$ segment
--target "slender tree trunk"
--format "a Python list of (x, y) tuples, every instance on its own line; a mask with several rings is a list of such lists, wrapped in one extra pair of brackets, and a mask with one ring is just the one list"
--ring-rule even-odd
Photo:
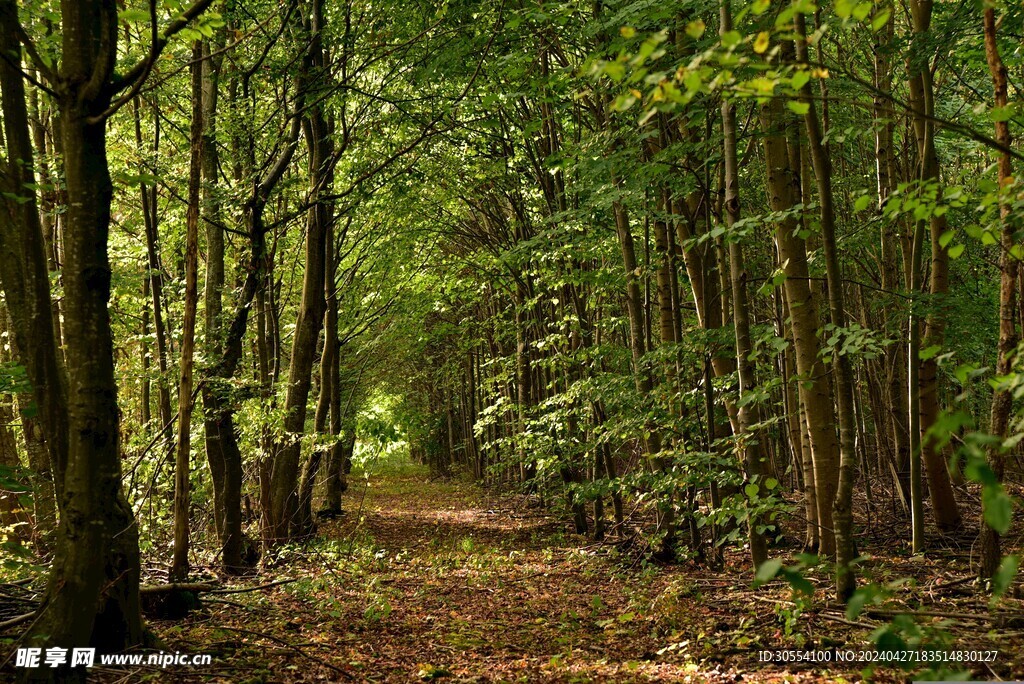
[[(638, 268), (633, 237), (626, 208), (620, 201), (612, 205), (627, 282), (626, 299), (630, 331), (630, 343), (636, 389), (641, 397), (647, 397), (653, 388), (651, 378), (642, 358), (646, 352), (643, 297), (637, 275)], [(670, 502), (661, 501), (658, 508), (658, 531), (662, 538), (660, 555), (672, 556), (675, 542), (674, 518)], [(662, 450), (661, 436), (656, 429), (650, 429), (645, 441), (649, 464), (653, 471), (660, 472), (666, 470), (666, 463), (660, 454)]]
[[(13, 396), (8, 394), (0, 394), (0, 478), (4, 483), (0, 488), (0, 526), (4, 527), (12, 543), (19, 543), (27, 539), (31, 529), (27, 524), (14, 527), (20, 523), (28, 523), (20, 499), (21, 489), (17, 485), (24, 481), (16, 435), (13, 428), (16, 424)], [(0, 340), (10, 335), (7, 312), (4, 306), (0, 303)], [(4, 344), (0, 344), (0, 363), (5, 364), (12, 360)]]
[[(857, 429), (855, 415), (852, 362), (847, 354), (837, 353), (833, 363), (839, 418), (840, 452), (839, 474), (833, 509), (833, 518), (837, 569), (836, 588), (839, 599), (845, 601), (853, 594), (856, 584), (853, 563), (856, 551), (853, 535), (852, 500), (857, 466), (856, 443)], [(832, 186), (832, 168), (829, 153), (823, 141), (815, 105), (810, 96), (809, 84), (804, 86), (803, 99), (808, 108), (804, 116), (811, 159), (817, 184), (823, 248), (825, 255), (830, 315), (835, 330), (845, 330), (846, 320), (842, 277), (838, 259)], [(798, 13), (796, 48), (798, 60), (808, 63), (807, 48), (803, 15)]]
[(202, 41), (195, 41), (192, 51), (192, 119), (190, 135), (190, 168), (187, 197), (185, 259), (185, 289), (182, 331), (175, 471), (174, 519), (174, 550), (170, 573), (171, 581), (182, 581), (188, 576), (189, 520), (191, 457), (191, 422), (193, 407), (193, 377), (195, 337), (198, 301), (198, 239), (202, 162), (203, 131), (202, 112)]
[[(163, 313), (163, 276), (159, 253), (156, 184), (151, 188), (141, 182), (139, 186), (146, 237), (148, 268), (149, 293), (152, 299), (152, 309), (159, 375), (157, 383), (158, 405), (161, 429), (167, 428), (173, 418), (170, 390), (168, 382), (168, 334), (165, 328)], [(133, 110), (136, 144), (139, 153), (143, 153), (143, 146), (141, 126), (140, 103), (137, 97), (133, 102)], [(159, 128), (154, 137), (154, 153), (158, 148)], [(144, 166), (139, 170), (145, 174), (149, 170)], [(155, 120), (155, 125), (159, 126), (159, 121)]]
[[(223, 327), (222, 354), (209, 368), (203, 382), (203, 398), (207, 429), (214, 428), (214, 440), (207, 432), (207, 448), (214, 446), (224, 464), (222, 562), (225, 571), (232, 574), (242, 572), (255, 561), (256, 551), (250, 548), (242, 529), (242, 499), (243, 463), (234, 421), (234, 408), (231, 397), (229, 380), (234, 376), (243, 355), (243, 343), (253, 305), (257, 310), (257, 342), (261, 396), (267, 399), (273, 379), (270, 355), (267, 345), (267, 301), (272, 294), (268, 285), (271, 278), (272, 259), (268, 253), (267, 232), (264, 215), (267, 204), (293, 158), (301, 129), (301, 118), (298, 114), (304, 103), (304, 85), (301, 81), (296, 84), (295, 100), (289, 130), (281, 141), (278, 156), (267, 163), (266, 170), (256, 183), (243, 208), (249, 244), (249, 251), (243, 284), (233, 314)], [(262, 492), (269, 486), (269, 477), (260, 463), (261, 502), (267, 500)]]
[(347, 489), (347, 475), (351, 467), (351, 461), (356, 441), (356, 425), (354, 419), (347, 419), (342, 424), (343, 428), (339, 428), (339, 440), (330, 450), (328, 458), (328, 471), (324, 486), (324, 499), (323, 510), (332, 515), (336, 515), (342, 511), (342, 495)]
[[(225, 284), (225, 244), (223, 228), (221, 224), (220, 199), (217, 187), (219, 178), (219, 156), (216, 125), (221, 58), (210, 53), (220, 46), (203, 41), (202, 84), (202, 134), (201, 163), (203, 182), (202, 217), (206, 239), (206, 261), (204, 295), (204, 352), (207, 359), (218, 359), (223, 353), (223, 292)], [(206, 396), (210, 391), (203, 387), (203, 394), (205, 451), (209, 465), (214, 497), (214, 516), (216, 531), (223, 548), (225, 540), (225, 464), (216, 413), (211, 413)], [(218, 387), (212, 391), (225, 391)]]
[[(910, 389), (910, 393), (917, 393), (920, 457), (926, 470), (935, 523), (940, 530), (951, 531), (961, 527), (961, 515), (952, 489), (945, 459), (935, 448), (933, 441), (924, 437), (937, 419), (939, 411), (937, 354), (923, 361), (916, 355), (911, 355), (908, 362), (917, 366), (917, 386)], [(912, 110), (920, 164), (920, 181), (939, 184), (939, 166), (935, 148), (934, 95), (931, 67), (927, 60), (921, 61), (924, 54), (929, 54), (926, 45), (930, 39), (932, 3), (926, 0), (910, 0), (913, 29), (914, 55), (908, 62), (910, 99), (909, 103)], [(944, 300), (949, 288), (949, 256), (940, 239), (948, 229), (947, 216), (933, 214), (929, 224), (931, 245), (930, 292), (934, 307), (927, 316), (922, 344), (926, 347), (941, 346), (944, 341), (945, 323)], [(919, 550), (923, 547), (923, 539), (913, 545)], [(941, 189), (936, 196), (941, 199)], [(919, 225), (917, 233), (924, 229)]]
[[(1015, 254), (1014, 223), (1011, 218), (1011, 208), (1006, 200), (1001, 197), (1000, 204), (1001, 230), (999, 331), (998, 354), (995, 372), (996, 379), (1010, 375), (1019, 338), (1015, 322), (1017, 287), (1019, 261)], [(986, 57), (993, 84), (995, 108), (1006, 108), (1008, 101), (1008, 86), (1007, 69), (1002, 60), (997, 44), (997, 25), (994, 7), (987, 3), (983, 11), (983, 22)], [(999, 533), (986, 522), (983, 515), (980, 525), (981, 541), (979, 572), (982, 579), (993, 578), (1001, 562), (1001, 542)], [(1012, 409), (1012, 390), (1004, 384), (995, 389), (992, 399), (990, 433), (1002, 440), (1006, 438)], [(999, 154), (998, 173), (1000, 190), (1005, 192), (1014, 184), (1012, 160), (1009, 153), (1003, 152)], [(989, 449), (988, 462), (998, 481), (1002, 482), (1005, 470), (1005, 454), (1003, 444), (995, 444)], [(997, 121), (995, 125), (996, 141), (1008, 150), (1012, 142), (1008, 121)]]
[[(875, 135), (875, 154), (878, 202), (877, 210), (881, 213), (896, 182), (893, 160), (894, 112), (887, 96), (892, 91), (892, 75), (888, 56), (893, 37), (893, 21), (888, 21), (884, 27), (875, 33), (874, 82), (877, 92), (873, 99), (873, 115)], [(890, 405), (886, 421), (891, 427), (890, 438), (895, 450), (896, 487), (905, 507), (909, 507), (910, 473), (910, 450), (907, 420), (908, 409), (906, 372), (906, 345), (895, 345), (893, 362), (884, 364), (886, 385)], [(880, 244), (881, 288), (889, 293), (902, 289), (896, 249), (900, 248), (901, 240), (892, 221), (883, 221)], [(897, 332), (896, 337), (905, 339), (904, 320), (887, 321)]]
[[(751, 428), (760, 421), (758, 405), (746, 400), (756, 386), (751, 358), (753, 348), (750, 336), (750, 326), (747, 296), (747, 276), (744, 262), (743, 245), (734, 235), (729, 241), (730, 278), (733, 301), (733, 319), (735, 332), (737, 368), (739, 374), (738, 435), (747, 481), (756, 485), (761, 493), (767, 493), (764, 480), (766, 471), (762, 437)], [(726, 228), (731, 229), (741, 216), (738, 167), (736, 144), (737, 139), (735, 109), (729, 98), (723, 98), (721, 109), (724, 153), (724, 215)], [(749, 514), (747, 522), (751, 559), (755, 570), (767, 560), (768, 554), (760, 517)], [(732, 30), (732, 19), (729, 1), (725, 0), (720, 7), (721, 29), (724, 33)]]
[[(325, 240), (325, 269), (324, 292), (327, 303), (324, 319), (324, 342), (320, 366), (321, 383), (314, 419), (314, 432), (318, 435), (332, 434), (334, 442), (326, 448), (328, 452), (333, 451), (340, 436), (326, 431), (328, 416), (332, 409), (336, 383), (340, 382), (338, 357), (337, 300), (335, 289), (336, 268), (333, 223), (327, 222)], [(315, 533), (315, 524), (312, 512), (312, 504), (314, 485), (324, 457), (324, 447), (318, 446), (310, 454), (302, 470), (299, 486), (299, 504), (295, 527), (296, 534), (301, 538)]]
[[(820, 552), (828, 557), (835, 553), (833, 506), (838, 485), (839, 459), (832, 395), (825, 368), (820, 358), (817, 334), (819, 320), (816, 303), (810, 288), (805, 241), (794, 235), (797, 221), (790, 216), (777, 222), (776, 231), (780, 260), (784, 265), (786, 294), (792, 326), (797, 368), (804, 390), (804, 407), (814, 469), (819, 528)], [(770, 205), (775, 212), (789, 212), (794, 204), (794, 176), (792, 162), (781, 130), (782, 120), (781, 102), (776, 100), (762, 106), (760, 114), (765, 135), (764, 142)]]
[[(303, 125), (310, 156), (310, 180), (312, 205), (308, 213), (302, 295), (293, 338), (286, 393), (284, 427), (286, 441), (279, 445), (271, 467), (268, 524), (264, 532), (266, 543), (272, 544), (288, 539), (298, 510), (299, 461), (301, 454), (300, 436), (304, 431), (312, 370), (325, 309), (324, 284), (327, 223), (332, 219), (327, 204), (318, 197), (331, 191), (333, 176), (333, 147), (328, 132), (322, 104), (319, 96), (304, 117)], [(311, 13), (312, 40), (308, 56), (304, 58), (317, 83), (323, 85), (326, 78), (321, 32), (323, 28), (323, 10), (320, 0), (314, 0)]]

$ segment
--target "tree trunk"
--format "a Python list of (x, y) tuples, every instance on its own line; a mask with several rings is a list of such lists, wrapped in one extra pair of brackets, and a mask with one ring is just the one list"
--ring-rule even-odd
[(203, 131), (202, 112), (202, 41), (195, 41), (192, 51), (192, 120), (190, 134), (190, 169), (187, 194), (185, 259), (185, 289), (181, 349), (177, 440), (175, 466), (174, 523), (174, 550), (170, 572), (171, 581), (184, 581), (188, 574), (190, 480), (191, 430), (194, 353), (198, 298), (198, 236), (202, 164)]
[[(997, 380), (1011, 374), (1018, 338), (1015, 322), (1017, 281), (1019, 268), (1018, 258), (1014, 253), (1014, 223), (1011, 219), (1011, 208), (1005, 198), (1000, 198), (1001, 231), (999, 331), (998, 354), (995, 372)], [(991, 5), (986, 5), (983, 11), (984, 38), (987, 62), (993, 83), (995, 108), (1006, 108), (1008, 101), (1008, 84), (1007, 71), (998, 49), (995, 11)], [(1001, 542), (999, 533), (988, 524), (983, 515), (980, 523), (981, 541), (979, 573), (983, 579), (993, 578), (1001, 563)], [(992, 399), (990, 433), (1002, 440), (1007, 437), (1013, 401), (1011, 389), (1004, 383), (996, 387)], [(1000, 191), (1007, 191), (1014, 182), (1011, 156), (1007, 151), (999, 154), (998, 172)], [(1003, 444), (996, 444), (989, 448), (988, 462), (998, 481), (1002, 482), (1005, 470), (1005, 454)], [(1010, 148), (1012, 141), (1008, 121), (997, 121), (995, 125), (996, 141), (1006, 149)]]
[[(152, 299), (152, 310), (157, 352), (157, 361), (159, 373), (157, 384), (160, 421), (160, 429), (166, 429), (173, 419), (168, 376), (168, 346), (163, 314), (163, 278), (159, 252), (158, 231), (159, 216), (156, 206), (156, 183), (150, 189), (144, 182), (139, 185), (146, 236), (148, 268), (149, 293)], [(137, 97), (133, 103), (136, 145), (141, 156), (143, 151), (141, 127), (140, 104)], [(157, 129), (154, 146), (155, 153), (159, 138), (159, 129)], [(139, 172), (147, 172), (144, 165)], [(159, 120), (155, 119), (154, 124), (159, 126)]]
[[(324, 343), (320, 366), (321, 379), (319, 395), (314, 418), (314, 432), (318, 435), (331, 435), (332, 443), (325, 448), (329, 453), (334, 450), (340, 435), (336, 432), (326, 430), (328, 414), (339, 412), (339, 402), (335, 402), (336, 386), (340, 381), (338, 326), (338, 308), (335, 287), (337, 261), (335, 257), (333, 224), (329, 222), (326, 227), (325, 244), (325, 269), (324, 292), (327, 304), (324, 319)], [(298, 537), (307, 537), (315, 532), (315, 523), (312, 513), (312, 501), (315, 482), (323, 460), (325, 446), (317, 445), (310, 454), (303, 468), (299, 485), (299, 504), (295, 528)]]
[[(796, 221), (792, 216), (777, 221), (776, 232), (780, 260), (784, 265), (786, 294), (791, 318), (797, 369), (803, 389), (803, 401), (813, 463), (819, 527), (820, 552), (829, 557), (836, 552), (832, 509), (838, 485), (839, 458), (832, 395), (825, 369), (819, 355), (817, 306), (810, 288), (805, 241), (795, 235)], [(782, 123), (782, 103), (775, 100), (761, 107), (761, 123), (765, 133), (764, 141), (769, 197), (772, 211), (789, 212), (794, 204), (794, 176), (792, 164), (780, 127)]]
[[(289, 538), (298, 508), (299, 463), (301, 452), (300, 436), (304, 431), (313, 364), (325, 309), (324, 286), (326, 235), (327, 223), (332, 220), (327, 204), (318, 197), (330, 193), (333, 177), (333, 147), (328, 131), (320, 97), (305, 113), (303, 125), (310, 157), (311, 206), (308, 213), (302, 295), (293, 338), (286, 393), (284, 427), (285, 441), (277, 446), (277, 452), (271, 465), (267, 524), (264, 531), (265, 542), (271, 545)], [(304, 60), (319, 85), (326, 77), (321, 33), (323, 28), (323, 10), (320, 0), (314, 0), (310, 18), (312, 37), (309, 54)]]
[[(888, 56), (893, 37), (893, 21), (888, 21), (884, 27), (875, 33), (874, 81), (877, 92), (873, 99), (873, 115), (875, 135), (875, 154), (878, 200), (877, 210), (880, 214), (897, 181), (893, 162), (894, 112), (887, 96), (892, 91), (892, 78)], [(886, 420), (891, 429), (890, 439), (895, 451), (894, 460), (895, 477), (899, 495), (905, 508), (909, 507), (910, 473), (910, 450), (907, 417), (908, 412), (906, 370), (906, 345), (894, 345), (892, 363), (883, 362), (889, 405)], [(891, 221), (883, 221), (880, 243), (881, 286), (888, 294), (902, 289), (896, 250), (900, 247), (901, 239)], [(904, 320), (891, 318), (885, 323), (894, 330), (897, 339), (905, 339)]]
[[(218, 192), (219, 168), (219, 156), (216, 124), (221, 56), (211, 54), (211, 47), (218, 48), (204, 41), (201, 70), (202, 128), (201, 163), (203, 183), (202, 215), (206, 239), (206, 263), (204, 297), (204, 342), (206, 359), (219, 358), (223, 352), (223, 292), (225, 284), (225, 248), (224, 233), (221, 223), (220, 200)], [(214, 517), (216, 532), (223, 548), (225, 540), (225, 463), (219, 440), (218, 416), (210, 413), (204, 396), (204, 439), (214, 495)]]
[[(735, 332), (737, 366), (739, 377), (739, 398), (737, 412), (739, 446), (743, 455), (746, 480), (756, 486), (760, 493), (766, 493), (764, 478), (766, 472), (762, 436), (752, 430), (752, 426), (760, 422), (759, 405), (746, 400), (756, 385), (751, 357), (753, 349), (750, 336), (750, 326), (747, 296), (747, 276), (744, 262), (743, 247), (738, 237), (732, 236), (729, 242), (730, 280), (733, 299), (733, 317)], [(736, 145), (737, 138), (735, 108), (727, 98), (723, 98), (721, 107), (724, 157), (724, 216), (726, 228), (731, 229), (741, 216), (738, 167)], [(755, 572), (768, 558), (767, 545), (761, 528), (763, 524), (761, 517), (749, 514), (747, 522), (751, 559)], [(725, 0), (720, 7), (721, 29), (723, 33), (733, 30), (730, 3)]]
[[(638, 268), (633, 237), (626, 208), (622, 203), (617, 201), (612, 205), (626, 279), (626, 301), (630, 332), (630, 344), (633, 362), (633, 370), (637, 392), (643, 398), (649, 397), (652, 389), (651, 377), (643, 362), (643, 357), (646, 352), (644, 331), (645, 327), (643, 298), (637, 276)], [(660, 501), (658, 507), (658, 530), (662, 540), (659, 554), (670, 557), (674, 554), (675, 534), (671, 502)], [(650, 468), (657, 473), (666, 469), (666, 463), (660, 454), (662, 450), (661, 436), (656, 429), (650, 429), (645, 440), (646, 451)]]
[[(837, 567), (836, 588), (839, 599), (845, 602), (853, 594), (856, 584), (853, 563), (856, 553), (853, 535), (852, 500), (856, 474), (856, 446), (857, 426), (855, 418), (853, 375), (850, 357), (837, 351), (833, 363), (839, 416), (840, 454), (839, 473), (833, 508), (833, 519)], [(823, 248), (825, 255), (830, 315), (833, 327), (838, 331), (846, 329), (846, 315), (844, 301), (842, 276), (838, 260), (832, 187), (832, 170), (829, 152), (823, 141), (815, 105), (811, 98), (809, 84), (803, 88), (803, 101), (808, 108), (804, 117), (811, 159), (817, 184)], [(796, 44), (797, 59), (807, 64), (808, 58), (803, 15), (798, 13), (796, 20), (797, 35)]]
[[(46, 274), (46, 260), (34, 197), (20, 205), (26, 270), (3, 268), (5, 290), (23, 350), (32, 358), (28, 365), (54, 458), (61, 518), (49, 583), (29, 640), (50, 647), (94, 647), (108, 654), (142, 642), (143, 634), (139, 600), (138, 531), (120, 485), (119, 418), (108, 305), (111, 275), (107, 252), (112, 186), (106, 156), (105, 112), (110, 102), (118, 23), (115, 5), (97, 0), (62, 1), (62, 59), (56, 99), (60, 111), (67, 203), (64, 264), (67, 395), (54, 383), (57, 353)], [(18, 160), (19, 192), (33, 176), (22, 75), (5, 60), (0, 67), (10, 159)], [(18, 54), (16, 5), (12, 1), (0, 3), (4, 52)]]
[[(910, 391), (918, 394), (917, 401), (919, 408), (920, 458), (926, 469), (934, 519), (939, 530), (951, 531), (961, 527), (961, 515), (953, 492), (945, 459), (925, 436), (937, 419), (939, 412), (937, 354), (923, 361), (912, 355), (908, 361), (918, 366), (918, 383)], [(908, 60), (910, 104), (913, 115), (920, 165), (920, 181), (939, 184), (939, 166), (934, 143), (935, 125), (931, 119), (934, 115), (934, 90), (929, 62), (918, 63), (922, 54), (928, 54), (924, 43), (930, 40), (932, 3), (919, 0), (911, 0), (910, 6), (913, 23), (914, 58)], [(939, 240), (948, 229), (948, 217), (933, 214), (930, 223), (931, 252), (930, 293), (935, 307), (927, 316), (922, 344), (926, 347), (943, 345), (945, 328), (944, 299), (949, 287), (949, 255)], [(940, 189), (936, 197), (942, 199)], [(915, 233), (924, 229), (919, 225)]]

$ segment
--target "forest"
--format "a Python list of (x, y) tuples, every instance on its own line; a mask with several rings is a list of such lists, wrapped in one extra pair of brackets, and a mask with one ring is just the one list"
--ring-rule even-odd
[(1024, 492), (1024, 185), (1015, 180), (1024, 159), (1024, 5), (994, 0), (311, 0), (0, 0), (0, 680), (66, 682), (624, 681), (713, 682), (1001, 681), (1024, 677), (1021, 496)]

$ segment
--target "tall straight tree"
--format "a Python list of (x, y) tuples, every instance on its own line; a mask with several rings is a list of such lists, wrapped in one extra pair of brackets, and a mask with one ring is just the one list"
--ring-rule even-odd
[[(305, 266), (301, 299), (293, 338), (286, 393), (284, 428), (286, 441), (279, 447), (272, 463), (269, 494), (271, 500), (264, 502), (266, 519), (264, 533), (265, 542), (274, 543), (288, 538), (297, 519), (301, 445), (299, 438), (304, 430), (312, 371), (326, 305), (324, 286), (329, 215), (329, 206), (320, 196), (331, 193), (334, 160), (333, 143), (328, 130), (322, 97), (317, 97), (303, 116), (303, 130), (309, 152), (311, 206), (308, 211), (305, 247)], [(303, 60), (303, 69), (316, 84), (311, 93), (326, 85), (327, 74), (323, 41), (324, 15), (322, 0), (314, 0), (308, 18), (304, 19), (310, 32), (310, 46)]]
[[(296, 78), (291, 106), (285, 117), (285, 127), (271, 148), (276, 152), (260, 165), (261, 173), (257, 172), (252, 147), (245, 148), (238, 138), (232, 146), (239, 175), (245, 170), (252, 178), (252, 185), (242, 205), (248, 252), (244, 265), (245, 276), (232, 313), (224, 316), (223, 340), (219, 340), (220, 353), (213, 359), (205, 373), (202, 388), (207, 455), (214, 484), (215, 507), (223, 513), (221, 536), (222, 568), (232, 574), (243, 572), (251, 564), (242, 527), (243, 460), (236, 426), (230, 379), (234, 377), (243, 359), (243, 345), (252, 307), (256, 305), (258, 322), (263, 317), (266, 289), (271, 261), (267, 239), (269, 229), (265, 217), (267, 207), (288, 170), (298, 145), (305, 99), (306, 79)], [(257, 59), (239, 78), (243, 84), (243, 91), (248, 92), (250, 80), (255, 76), (261, 60)], [(268, 375), (266, 349), (258, 355), (261, 368), (261, 382)], [(258, 348), (266, 343), (261, 324), (256, 336)], [(282, 23), (288, 22), (294, 10), (293, 6), (282, 11)]]
[(777, 221), (775, 237), (786, 277), (784, 284), (791, 322), (798, 375), (813, 463), (819, 531), (819, 550), (825, 555), (835, 554), (833, 506), (838, 485), (839, 459), (832, 394), (825, 368), (820, 358), (817, 332), (819, 325), (817, 305), (810, 287), (805, 240), (796, 235), (797, 223), (791, 212), (795, 203), (794, 196), (799, 191), (793, 166), (799, 167), (800, 159), (792, 159), (782, 129), (784, 116), (781, 101), (774, 100), (761, 106), (760, 116), (763, 131), (769, 200), (772, 210), (785, 216)]
[[(937, 353), (922, 360), (919, 353), (909, 355), (908, 363), (914, 366), (911, 375), (916, 375), (916, 384), (909, 388), (917, 415), (912, 417), (911, 439), (916, 441), (917, 453), (912, 454), (912, 466), (923, 464), (926, 470), (935, 524), (940, 530), (949, 531), (960, 527), (962, 519), (952, 488), (945, 460), (926, 435), (939, 416), (938, 369)], [(913, 38), (908, 63), (910, 104), (917, 147), (919, 167), (917, 177), (922, 183), (940, 184), (939, 163), (935, 146), (936, 126), (931, 58), (934, 52), (931, 30), (933, 3), (929, 0), (909, 0)], [(948, 246), (942, 239), (949, 227), (947, 215), (935, 212), (929, 219), (931, 254), (929, 291), (936, 305), (927, 315), (921, 344), (927, 347), (941, 347), (944, 340), (946, 320), (943, 300), (949, 289), (949, 261)], [(912, 279), (920, 278), (924, 228), (923, 221), (918, 221), (915, 230)], [(913, 545), (916, 551), (923, 548), (921, 516), (917, 514)], [(919, 334), (917, 330), (911, 330), (911, 336)]]
[[(999, 328), (998, 354), (995, 371), (998, 382), (1011, 374), (1019, 337), (1016, 326), (1016, 303), (1018, 284), (1019, 258), (1015, 249), (1015, 227), (1008, 198), (1000, 196), (999, 208), (1001, 225), (1000, 256)], [(998, 109), (1005, 109), (1008, 104), (1008, 72), (999, 52), (997, 25), (993, 3), (985, 3), (983, 11), (983, 27), (986, 58), (993, 84), (993, 104)], [(1001, 560), (1001, 542), (999, 533), (988, 523), (983, 514), (981, 522), (980, 576), (984, 579), (993, 578)], [(999, 384), (993, 394), (990, 421), (990, 432), (1002, 441), (1006, 438), (1012, 409), (1012, 392), (1005, 384)], [(1005, 149), (999, 154), (998, 173), (1000, 193), (1007, 193), (1014, 185), (1012, 158), (1009, 151), (1012, 142), (1009, 124), (1006, 120), (997, 120), (995, 124), (996, 142)], [(1003, 444), (997, 443), (990, 448), (988, 461), (998, 481), (1003, 481), (1006, 463)]]
[[(738, 432), (737, 437), (742, 450), (746, 477), (759, 487), (763, 486), (766, 472), (762, 438), (751, 427), (760, 422), (757, 404), (750, 401), (748, 395), (755, 390), (754, 369), (751, 360), (753, 352), (750, 334), (750, 321), (747, 291), (747, 277), (742, 244), (738, 236), (730, 236), (729, 244), (730, 281), (733, 298), (733, 317), (735, 332), (737, 366), (739, 375)], [(724, 224), (731, 229), (739, 221), (741, 214), (737, 152), (737, 140), (735, 107), (727, 98), (723, 98), (721, 110), (722, 116), (724, 171)], [(759, 528), (763, 524), (761, 518), (752, 516), (747, 522), (751, 559), (755, 570), (767, 560), (767, 546), (764, 535)], [(730, 2), (725, 0), (720, 7), (720, 27), (723, 34), (733, 29)]]
[[(855, 552), (853, 533), (853, 490), (856, 471), (854, 398), (853, 371), (849, 355), (837, 349), (833, 363), (838, 412), (840, 456), (839, 473), (833, 506), (833, 532), (836, 546), (837, 594), (844, 602), (853, 594), (855, 587), (853, 563)], [(808, 83), (803, 86), (803, 101), (807, 108), (804, 118), (808, 144), (818, 191), (822, 243), (825, 255), (829, 308), (832, 325), (838, 331), (844, 331), (847, 325), (842, 274), (839, 266), (832, 178), (832, 165), (829, 150), (824, 142), (817, 111)], [(798, 61), (809, 64), (804, 15), (798, 14), (796, 18), (796, 52)]]
[(190, 133), (190, 157), (187, 196), (185, 256), (185, 293), (181, 348), (177, 443), (175, 465), (174, 522), (174, 549), (170, 574), (173, 580), (183, 580), (188, 573), (191, 431), (193, 404), (193, 380), (195, 336), (198, 302), (198, 243), (203, 137), (203, 41), (195, 41), (192, 50), (192, 119)]

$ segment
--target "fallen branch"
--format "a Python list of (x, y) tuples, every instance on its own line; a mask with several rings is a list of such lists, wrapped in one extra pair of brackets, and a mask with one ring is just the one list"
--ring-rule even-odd
[(827, 613), (821, 612), (819, 613), (812, 613), (811, 616), (851, 626), (868, 629), (875, 629), (879, 625), (859, 621), (849, 620), (844, 617)]
[(282, 585), (292, 583), (298, 581), (299, 578), (288, 578), (252, 587), (236, 589), (213, 589), (208, 593), (221, 594), (234, 594), (251, 592)]
[(37, 613), (31, 612), (0, 622), (0, 630), (20, 624), (32, 618)]
[(195, 592), (195, 593), (215, 590), (217, 586), (207, 583), (168, 583), (170, 584), (143, 586), (140, 587), (140, 594), (147, 595), (180, 591), (187, 592)]
[(229, 594), (247, 593), (298, 581), (298, 578), (288, 578), (256, 586), (230, 589), (226, 589), (210, 583), (171, 583), (159, 585), (140, 586), (140, 594), (146, 595), (173, 592), (178, 591), (198, 593), (209, 593), (222, 595)]

